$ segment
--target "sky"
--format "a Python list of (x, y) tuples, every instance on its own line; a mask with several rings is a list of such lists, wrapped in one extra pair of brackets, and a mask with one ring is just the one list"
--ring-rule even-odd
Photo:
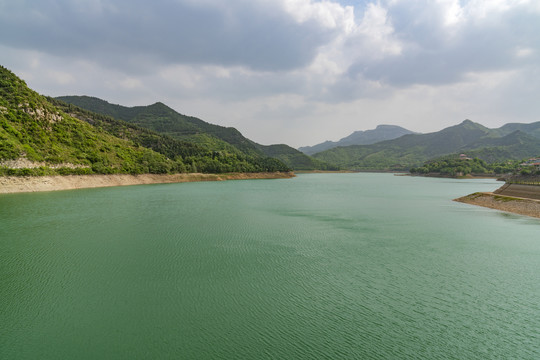
[(469, 119), (491, 128), (512, 122), (530, 123), (540, 120), (540, 0), (145, 0), (0, 0), (0, 63), (22, 78), (37, 92), (48, 96), (88, 95), (126, 106), (149, 105), (159, 101), (184, 114), (198, 117), (210, 123), (235, 127), (249, 138), (262, 144), (285, 143), (294, 147), (312, 145), (328, 140), (336, 141), (358, 130), (372, 129), (381, 124), (399, 125), (416, 132), (433, 132)]

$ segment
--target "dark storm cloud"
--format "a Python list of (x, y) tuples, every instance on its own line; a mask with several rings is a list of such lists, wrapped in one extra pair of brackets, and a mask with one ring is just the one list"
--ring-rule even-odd
[(0, 22), (1, 44), (12, 47), (37, 50), (57, 56), (67, 56), (75, 58), (85, 58), (113, 67), (136, 67), (132, 70), (142, 71), (137, 65), (182, 63), (213, 64), (228, 66), (243, 66), (258, 70), (288, 70), (301, 67), (311, 62), (316, 54), (317, 48), (331, 38), (331, 34), (313, 21), (300, 24), (278, 7), (271, 4), (237, 0), (217, 3), (164, 0), (124, 0), (108, 1), (32, 0), (0, 3)]

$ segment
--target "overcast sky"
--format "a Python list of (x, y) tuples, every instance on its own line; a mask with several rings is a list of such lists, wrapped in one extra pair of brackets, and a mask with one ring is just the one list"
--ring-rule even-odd
[(354, 131), (371, 129), (380, 124), (396, 124), (420, 132), (436, 131), (469, 119), (489, 127), (498, 127), (507, 122), (540, 122), (540, 0), (528, 0), (248, 0), (0, 0), (0, 63), (24, 79), (30, 87), (44, 95), (88, 95), (126, 106), (147, 105), (161, 101), (178, 111), (219, 125), (236, 127), (246, 136), (262, 144), (285, 143), (295, 147), (315, 144), (327, 140), (338, 140)]

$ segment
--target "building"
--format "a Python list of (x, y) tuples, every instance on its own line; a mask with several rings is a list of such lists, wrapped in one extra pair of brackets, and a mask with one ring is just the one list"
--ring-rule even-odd
[(521, 164), (519, 165), (522, 167), (529, 167), (534, 169), (535, 170), (539, 171), (540, 169), (540, 158), (532, 158)]

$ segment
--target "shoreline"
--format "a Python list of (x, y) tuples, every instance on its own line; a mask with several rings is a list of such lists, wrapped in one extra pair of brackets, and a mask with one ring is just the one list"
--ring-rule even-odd
[(480, 206), (498, 210), (531, 217), (540, 218), (540, 200), (508, 196), (490, 192), (478, 192), (455, 199), (454, 201), (472, 205)]
[(12, 176), (0, 176), (0, 194), (70, 190), (89, 188), (109, 187), (151, 184), (192, 182), (211, 181), (239, 180), (260, 179), (283, 179), (295, 177), (293, 172), (284, 173), (276, 172), (266, 173), (238, 173), (216, 174), (189, 173), (177, 174), (151, 174), (131, 175), (125, 174), (103, 175), (31, 176), (20, 177)]
[(470, 174), (465, 175), (461, 176), (454, 176), (432, 173), (430, 174), (407, 174), (407, 176), (420, 177), (440, 178), (459, 179), (457, 180), (468, 179), (494, 179), (498, 180), (501, 179), (501, 175), (497, 175), (479, 174), (478, 175)]
[(356, 171), (348, 170), (294, 170), (295, 174), (329, 174), (352, 173), (356, 173)]

